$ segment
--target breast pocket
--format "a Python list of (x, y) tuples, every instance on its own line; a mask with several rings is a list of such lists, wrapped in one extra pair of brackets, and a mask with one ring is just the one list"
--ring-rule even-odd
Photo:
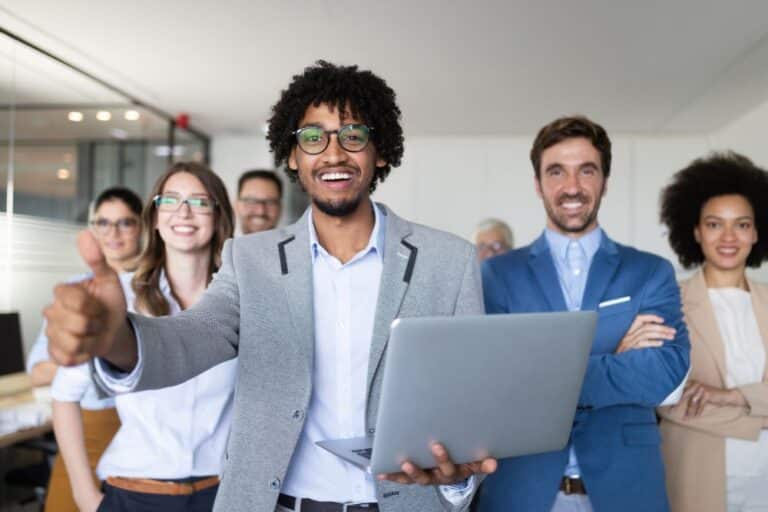
[(628, 300), (616, 303), (610, 303), (613, 301), (604, 301), (598, 308), (598, 313), (601, 318), (605, 317), (609, 317), (623, 313), (631, 312), (634, 308), (634, 302), (630, 299)]

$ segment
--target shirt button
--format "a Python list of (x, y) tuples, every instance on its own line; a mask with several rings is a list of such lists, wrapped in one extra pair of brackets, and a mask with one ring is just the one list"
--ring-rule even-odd
[(304, 413), (302, 410), (298, 409), (293, 412), (292, 417), (297, 420), (299, 420), (303, 419), (304, 415)]
[(374, 435), (375, 433), (375, 428), (368, 428), (367, 433), (370, 435)]
[(281, 480), (278, 478), (273, 478), (273, 479), (269, 481), (269, 486), (271, 489), (276, 490), (280, 489), (281, 484)]

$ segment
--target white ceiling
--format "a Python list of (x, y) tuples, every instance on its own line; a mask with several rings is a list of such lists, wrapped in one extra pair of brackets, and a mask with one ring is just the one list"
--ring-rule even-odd
[(387, 2), (331, 0), (218, 0), (133, 0), (2, 0), (0, 24), (168, 112), (189, 112), (193, 124), (213, 134), (259, 132), (269, 115), (269, 109), (292, 76), (318, 58), (374, 69), (398, 92), (408, 134), (466, 135), (530, 133), (557, 115), (584, 112), (615, 132), (645, 133), (710, 132), (768, 99), (768, 3), (764, 0), (645, 0), (519, 1), (391, 0)]

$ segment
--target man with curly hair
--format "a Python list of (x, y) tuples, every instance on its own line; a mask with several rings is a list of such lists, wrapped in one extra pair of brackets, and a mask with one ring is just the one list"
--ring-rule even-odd
[(479, 498), (479, 510), (486, 512), (528, 511), (545, 512), (663, 512), (669, 510), (654, 406), (678, 399), (689, 365), (689, 342), (681, 311), (680, 296), (671, 264), (662, 258), (613, 242), (598, 225), (598, 212), (611, 170), (611, 143), (603, 127), (581, 116), (557, 119), (540, 130), (531, 149), (535, 188), (547, 214), (546, 230), (533, 244), (485, 261), (482, 269), (486, 309), (490, 313), (506, 313), (573, 310), (598, 310), (597, 329), (568, 445), (561, 451), (500, 460), (498, 471), (485, 480)]
[(320, 61), (293, 80), (274, 107), (267, 135), (278, 166), (286, 164), (288, 176), (299, 181), (311, 199), (311, 206), (297, 224), (229, 241), (223, 250), (222, 267), (197, 306), (175, 317), (150, 319), (127, 314), (115, 291), (116, 276), (103, 267), (99, 253), (83, 243), (80, 250), (97, 275), (87, 289), (59, 286), (55, 303), (47, 312), (54, 355), (64, 364), (76, 363), (95, 354), (104, 358), (95, 361), (98, 380), (108, 389), (138, 391), (177, 384), (222, 361), (237, 356), (239, 360), (233, 424), (225, 456), (225, 469), (215, 507), (215, 511), (348, 511), (427, 512), (466, 510), (477, 483), (474, 475), (493, 472), (497, 461), (490, 459), (455, 466), (442, 445), (434, 444), (435, 469), (425, 471), (406, 461), (401, 473), (373, 476), (348, 465), (316, 445), (316, 441), (373, 434), (382, 379), (382, 358), (394, 317), (478, 314), (484, 309), (474, 247), (460, 238), (405, 221), (385, 206), (371, 201), (370, 194), (402, 159), (403, 138), (394, 91), (374, 73)]

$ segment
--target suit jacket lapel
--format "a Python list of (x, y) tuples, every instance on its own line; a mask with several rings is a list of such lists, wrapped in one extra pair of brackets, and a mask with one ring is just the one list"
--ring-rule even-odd
[(294, 329), (295, 342), (287, 345), (297, 348), (300, 356), (307, 362), (307, 375), (311, 375), (313, 366), (314, 346), (314, 322), (312, 262), (309, 235), (310, 210), (308, 209), (299, 221), (285, 228), (285, 236), (281, 238), (276, 248), (280, 260), (281, 274), (291, 313), (291, 324)]
[(605, 293), (615, 274), (619, 266), (620, 260), (620, 256), (616, 244), (603, 233), (603, 237), (599, 248), (595, 254), (591, 264), (586, 284), (582, 301), (582, 310), (597, 310), (599, 304), (604, 297)]
[(706, 283), (703, 272), (699, 269), (690, 279), (686, 285), (683, 300), (683, 307), (689, 329), (695, 334), (696, 340), (701, 342), (712, 354), (723, 385), (726, 381), (726, 370), (724, 346), (720, 333), (720, 329), (715, 316), (709, 297)]
[(419, 249), (404, 239), (411, 233), (411, 227), (409, 223), (398, 217), (384, 206), (379, 204), (382, 214), (386, 216), (386, 226), (383, 265), (371, 344), (368, 372), (367, 385), (370, 392), (373, 378), (378, 368), (389, 337), (391, 324), (398, 314), (411, 277)]
[(568, 309), (563, 296), (558, 276), (545, 235), (542, 234), (531, 246), (528, 263), (532, 272), (536, 279), (542, 292), (546, 297), (552, 311), (564, 311)]

